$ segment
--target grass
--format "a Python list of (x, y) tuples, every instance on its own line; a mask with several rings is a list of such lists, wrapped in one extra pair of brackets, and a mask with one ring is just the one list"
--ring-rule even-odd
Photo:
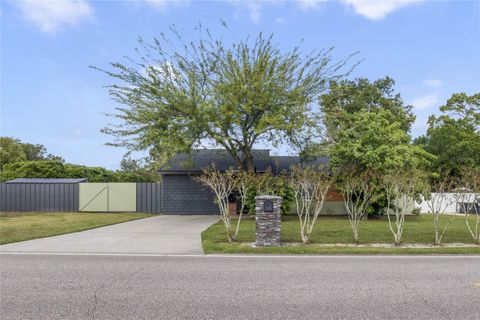
[[(286, 246), (276, 247), (253, 248), (249, 245), (255, 241), (255, 220), (250, 217), (242, 221), (238, 242), (232, 245), (227, 242), (222, 222), (214, 224), (202, 233), (203, 248), (206, 253), (253, 253), (276, 254), (426, 254), (430, 253), (435, 254), (443, 253), (448, 254), (480, 254), (480, 246), (472, 247), (451, 247), (417, 248), (397, 247), (393, 248), (353, 247), (320, 247), (318, 244), (353, 243), (352, 231), (348, 219), (344, 217), (320, 217), (315, 226), (310, 245), (300, 244), (299, 224), (297, 216), (283, 216), (282, 221), (282, 227), (281, 236), (282, 242)], [(416, 243), (427, 244), (433, 244), (433, 230), (432, 217), (427, 215), (406, 217), (403, 239), (403, 244), (412, 244)], [(388, 228), (388, 223), (386, 217), (375, 219), (370, 219), (359, 224), (360, 244), (379, 243), (393, 243), (393, 237)], [(458, 243), (473, 244), (473, 240), (468, 232), (465, 224), (464, 217), (457, 216), (449, 226), (443, 239), (443, 243)], [(442, 225), (447, 222), (450, 216), (441, 218)]]
[(3, 244), (69, 233), (110, 225), (133, 220), (152, 216), (152, 215), (140, 213), (76, 213), (72, 212), (64, 213), (45, 213), (32, 212), (28, 213), (0, 213), (0, 244)]

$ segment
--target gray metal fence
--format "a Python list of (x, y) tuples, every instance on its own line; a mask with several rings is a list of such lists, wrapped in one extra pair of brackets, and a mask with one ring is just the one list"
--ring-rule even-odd
[[(178, 215), (187, 214), (218, 214), (218, 207), (213, 200), (213, 193), (207, 188), (187, 176), (169, 176), (160, 183), (136, 183), (136, 212), (157, 213)], [(79, 183), (1, 183), (0, 188), (0, 211), (5, 212), (26, 211), (49, 212), (79, 212)]]
[(136, 204), (137, 212), (152, 213), (162, 213), (162, 202), (163, 192), (161, 183), (136, 183)]
[(23, 211), (58, 212), (67, 212), (78, 211), (78, 205), (79, 201), (78, 194), (78, 184), (74, 183), (2, 183), (0, 186), (0, 211), (6, 212)]

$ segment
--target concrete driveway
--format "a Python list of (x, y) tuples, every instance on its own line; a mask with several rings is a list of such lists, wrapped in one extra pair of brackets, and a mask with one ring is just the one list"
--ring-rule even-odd
[(168, 254), (203, 254), (201, 243), (201, 232), (220, 219), (216, 216), (157, 216), (84, 231), (63, 235), (8, 244), (0, 246), (0, 252), (27, 252), (50, 253), (95, 253)]

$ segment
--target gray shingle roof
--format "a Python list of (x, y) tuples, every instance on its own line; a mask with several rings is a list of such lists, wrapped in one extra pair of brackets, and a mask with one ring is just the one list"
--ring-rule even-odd
[[(195, 149), (189, 154), (184, 153), (178, 154), (171, 158), (167, 163), (158, 170), (161, 173), (175, 173), (200, 172), (204, 169), (213, 165), (214, 165), (217, 170), (223, 171), (229, 169), (237, 169), (238, 165), (229, 153), (223, 149)], [(268, 167), (270, 158), (269, 155), (269, 150), (257, 149), (252, 151), (254, 158), (254, 164), (257, 170), (263, 170)]]
[[(224, 171), (228, 169), (238, 169), (238, 165), (228, 152), (223, 149), (198, 149), (192, 150), (191, 154), (178, 154), (171, 158), (169, 162), (157, 171), (161, 174), (178, 174), (199, 173), (204, 169), (213, 165), (217, 170)], [(257, 171), (262, 172), (271, 169), (273, 173), (278, 173), (290, 170), (291, 166), (305, 161), (297, 156), (270, 156), (270, 151), (267, 149), (256, 149), (252, 151), (254, 158), (254, 165)], [(310, 161), (316, 165), (329, 163), (327, 158), (318, 158)]]
[(57, 178), (46, 178), (48, 179), (42, 178), (19, 178), (12, 180), (4, 182), (6, 183), (32, 183), (36, 184), (43, 183), (51, 184), (56, 183), (76, 183), (85, 182), (88, 180), (85, 178), (75, 178), (71, 179), (61, 178), (55, 179)]

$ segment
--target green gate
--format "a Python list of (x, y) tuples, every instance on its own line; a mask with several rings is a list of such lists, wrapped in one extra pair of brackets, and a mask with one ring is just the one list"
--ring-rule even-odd
[(136, 212), (136, 183), (79, 183), (79, 211), (92, 212)]

